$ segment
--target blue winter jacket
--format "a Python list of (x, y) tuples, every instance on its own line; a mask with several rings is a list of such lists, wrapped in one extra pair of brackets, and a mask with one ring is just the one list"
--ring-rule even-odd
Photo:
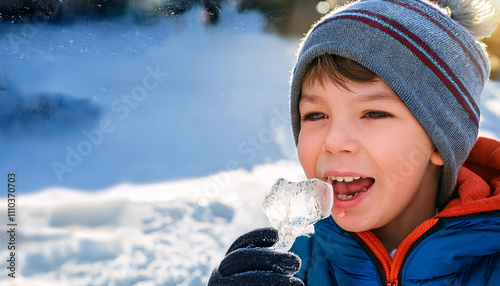
[(299, 255), (303, 264), (297, 275), (306, 285), (339, 285), (343, 286), (388, 285), (411, 286), (415, 285), (438, 286), (500, 285), (500, 145), (498, 141), (481, 139), (476, 145), (467, 162), (459, 173), (457, 192), (458, 197), (450, 202), (445, 209), (415, 229), (401, 244), (392, 258), (377, 237), (370, 231), (355, 233), (345, 231), (336, 224), (331, 216), (315, 224), (315, 233), (298, 237), (290, 251)]

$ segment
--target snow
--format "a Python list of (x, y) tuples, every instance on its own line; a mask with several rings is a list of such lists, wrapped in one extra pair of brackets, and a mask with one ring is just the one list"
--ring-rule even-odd
[[(252, 171), (238, 170), (195, 179), (179, 180), (155, 184), (141, 185), (122, 184), (97, 193), (78, 192), (65, 189), (51, 189), (19, 197), (20, 207), (18, 214), (20, 250), (19, 266), (22, 277), (15, 278), (16, 285), (29, 285), (50, 281), (76, 285), (205, 285), (211, 270), (217, 266), (230, 243), (239, 235), (252, 229), (269, 225), (261, 209), (263, 200), (273, 183), (277, 172), (297, 180), (304, 180), (302, 172), (295, 162), (280, 161), (275, 163), (256, 166)], [(215, 182), (220, 182), (217, 189), (204, 191)], [(2, 259), (8, 255), (4, 250)]]
[[(268, 225), (261, 203), (278, 177), (297, 182), (305, 178), (296, 158), (290, 129), (287, 98), (289, 78), (299, 40), (295, 38), (284, 38), (263, 30), (263, 17), (253, 12), (239, 14), (233, 6), (225, 6), (218, 27), (205, 27), (200, 23), (198, 7), (181, 16), (139, 24), (127, 19), (62, 26), (56, 25), (32, 26), (29, 32), (21, 25), (0, 25), (6, 36), (0, 38), (0, 96), (13, 96), (21, 100), (39, 100), (41, 96), (62, 98), (67, 107), (49, 119), (35, 116), (16, 119), (10, 130), (0, 132), (0, 150), (5, 150), (0, 157), (0, 175), (16, 172), (17, 267), (15, 280), (7, 276), (7, 215), (0, 216), (0, 257), (2, 268), (0, 285), (205, 285), (211, 271), (220, 261), (232, 241), (244, 232)], [(500, 82), (490, 82), (481, 102), (482, 116), (480, 134), (500, 139)], [(98, 113), (87, 122), (71, 120), (68, 110), (77, 110), (79, 99), (85, 99)], [(0, 213), (7, 213), (6, 191), (0, 194)], [(49, 130), (54, 123), (64, 127)], [(23, 39), (15, 46), (11, 40)]]
[(481, 106), (480, 106), (482, 114), (481, 115), (479, 135), (482, 136), (494, 138), (500, 141), (500, 82), (489, 82), (486, 86), (486, 88), (482, 98), (481, 99)]

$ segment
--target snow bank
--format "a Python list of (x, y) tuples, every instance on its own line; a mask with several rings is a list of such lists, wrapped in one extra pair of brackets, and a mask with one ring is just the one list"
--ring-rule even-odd
[[(298, 182), (304, 179), (300, 166), (294, 161), (281, 161), (256, 167), (251, 172), (240, 169), (191, 180), (182, 180), (150, 185), (120, 185), (101, 192), (89, 193), (60, 189), (51, 189), (18, 198), (18, 221), (19, 229), (18, 278), (6, 280), (4, 275), (0, 276), (9, 285), (65, 285), (205, 285), (211, 271), (221, 260), (230, 243), (239, 235), (254, 228), (267, 226), (268, 222), (262, 210), (263, 199), (279, 175)], [(0, 259), (5, 262), (9, 255), (7, 250), (1, 250)], [(4, 204), (0, 204), (0, 212), (5, 214)], [(0, 225), (4, 226), (7, 222), (2, 218)]]

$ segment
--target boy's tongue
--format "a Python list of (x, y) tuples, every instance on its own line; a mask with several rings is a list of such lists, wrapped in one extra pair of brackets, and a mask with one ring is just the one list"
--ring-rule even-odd
[(357, 193), (366, 191), (374, 182), (374, 178), (365, 178), (361, 179), (355, 180), (351, 182), (341, 182), (333, 181), (332, 184), (334, 190), (338, 193), (346, 195), (353, 195)]

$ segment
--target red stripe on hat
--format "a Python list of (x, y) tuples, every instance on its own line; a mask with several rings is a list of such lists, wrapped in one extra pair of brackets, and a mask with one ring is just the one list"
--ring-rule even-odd
[[(467, 53), (469, 57), (474, 63), (477, 68), (478, 69), (481, 76), (482, 82), (484, 82), (484, 76), (483, 71), (480, 65), (476, 59), (471, 53), (463, 44), (452, 32), (447, 29), (440, 23), (436, 20), (427, 14), (415, 8), (410, 5), (402, 3), (396, 0), (387, 0), (393, 3), (398, 4), (402, 6), (412, 10), (422, 15), (435, 24), (445, 32), (452, 38), (462, 47), (463, 51)], [(481, 52), (478, 53), (482, 61), (484, 66), (487, 66), (486, 60)]]
[(414, 34), (397, 22), (381, 15), (375, 14), (367, 11), (361, 10), (355, 10), (351, 12), (363, 13), (379, 18), (398, 29), (404, 33), (410, 38), (416, 42), (436, 60), (443, 69), (451, 76), (453, 80), (459, 87), (467, 97), (470, 103), (475, 110), (478, 114), (481, 113), (479, 109), (471, 95), (460, 80), (457, 77), (446, 63), (422, 40)]

